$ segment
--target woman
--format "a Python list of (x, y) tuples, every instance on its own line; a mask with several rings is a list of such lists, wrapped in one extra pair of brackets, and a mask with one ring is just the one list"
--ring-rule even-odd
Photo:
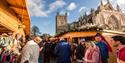
[(82, 63), (101, 63), (101, 58), (99, 48), (92, 42), (88, 42), (84, 44), (86, 45), (86, 50), (85, 57), (83, 58), (84, 60), (84, 62)]

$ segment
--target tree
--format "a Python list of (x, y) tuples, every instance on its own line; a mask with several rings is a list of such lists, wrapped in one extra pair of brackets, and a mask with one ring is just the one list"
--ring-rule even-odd
[(34, 36), (35, 36), (40, 34), (40, 31), (38, 27), (34, 25), (33, 27), (32, 25), (31, 31)]

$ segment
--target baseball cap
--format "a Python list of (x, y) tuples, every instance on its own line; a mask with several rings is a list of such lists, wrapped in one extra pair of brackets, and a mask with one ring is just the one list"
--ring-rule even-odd
[(81, 39), (80, 42), (86, 42), (86, 40), (85, 39)]

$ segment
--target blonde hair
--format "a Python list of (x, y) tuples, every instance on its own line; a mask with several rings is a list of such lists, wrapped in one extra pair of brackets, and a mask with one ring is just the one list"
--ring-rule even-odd
[(91, 41), (87, 43), (92, 47), (96, 48), (96, 46), (94, 42)]

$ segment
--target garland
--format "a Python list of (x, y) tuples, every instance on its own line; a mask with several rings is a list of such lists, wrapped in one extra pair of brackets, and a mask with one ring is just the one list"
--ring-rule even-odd
[(88, 27), (81, 29), (76, 29), (76, 28), (68, 30), (69, 31), (65, 31), (58, 33), (57, 32), (55, 36), (59, 36), (63, 35), (67, 33), (74, 32), (87, 32), (92, 31), (99, 32), (103, 31), (103, 28), (99, 27), (89, 27), (87, 28)]

